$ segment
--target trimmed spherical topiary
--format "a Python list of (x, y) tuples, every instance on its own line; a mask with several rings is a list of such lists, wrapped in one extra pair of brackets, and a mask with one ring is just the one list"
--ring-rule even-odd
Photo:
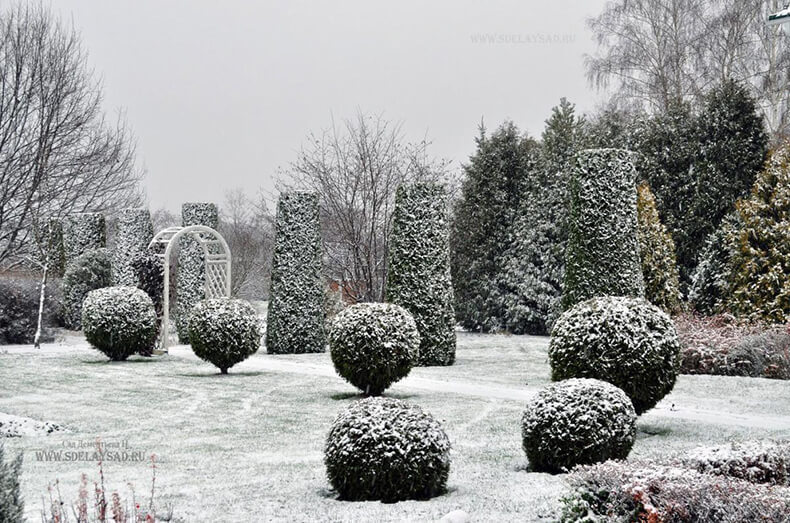
[(189, 332), (192, 349), (197, 356), (219, 368), (222, 374), (226, 374), (229, 368), (244, 360), (257, 351), (260, 345), (260, 333), (257, 312), (247, 301), (225, 298), (215, 298), (201, 301), (193, 308), (189, 324)]
[(362, 303), (347, 308), (337, 314), (330, 323), (329, 342), (332, 360), (338, 374), (367, 395), (379, 395), (393, 383), (408, 375), (412, 367), (417, 364), (420, 347), (420, 336), (414, 320), (409, 312), (397, 305), (380, 303)]
[(674, 324), (668, 315), (642, 298), (602, 297), (581, 302), (561, 316), (553, 328), (549, 348), (549, 357), (552, 370), (552, 379), (556, 381), (572, 378), (593, 378), (606, 381), (622, 389), (631, 399), (637, 413), (641, 414), (653, 407), (674, 388), (679, 364), (680, 345)]
[(61, 284), (64, 302), (63, 317), (65, 327), (72, 330), (79, 330), (81, 326), (81, 317), (83, 301), (89, 292), (97, 289), (112, 286), (112, 271), (110, 255), (106, 249), (88, 250), (67, 264)]
[(371, 500), (394, 502), (410, 499), (427, 499), (445, 492), (450, 465), (450, 442), (441, 425), (430, 415), (417, 406), (396, 399), (376, 397), (356, 401), (338, 415), (331, 427), (326, 443), (324, 460), (329, 480), (341, 499), (354, 501)]
[(90, 292), (85, 299), (82, 308), (82, 321), (84, 333), (88, 342), (112, 360), (121, 362), (137, 352), (143, 351), (150, 347), (156, 336), (157, 330), (154, 306), (149, 296), (143, 291), (134, 287), (120, 286), (98, 289)]
[(613, 459), (626, 459), (635, 441), (637, 415), (629, 398), (621, 389), (603, 381), (592, 379), (571, 379), (544, 387), (528, 404), (522, 419), (523, 448), (534, 471), (561, 472), (569, 470), (578, 464), (591, 464)]

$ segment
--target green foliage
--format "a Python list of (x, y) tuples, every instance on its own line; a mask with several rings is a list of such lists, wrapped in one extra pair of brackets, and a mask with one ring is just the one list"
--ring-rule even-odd
[(738, 231), (742, 226), (739, 214), (734, 212), (723, 219), (719, 229), (710, 234), (702, 248), (698, 264), (693, 274), (689, 295), (689, 301), (697, 312), (709, 315), (718, 314), (727, 311), (732, 291), (732, 262), (737, 246), (737, 239)]
[(226, 374), (229, 368), (246, 359), (259, 349), (261, 336), (257, 312), (247, 301), (225, 298), (216, 298), (200, 301), (193, 309), (189, 322), (190, 344), (195, 355), (219, 368), (222, 374)]
[(149, 349), (157, 334), (156, 317), (153, 304), (147, 293), (134, 287), (124, 286), (117, 286), (94, 290), (87, 294), (82, 307), (82, 323), (85, 336), (89, 343), (114, 361), (123, 361), (133, 354)]
[(324, 352), (325, 348), (324, 315), (324, 291), (322, 277), (322, 252), (319, 217), (319, 200), (317, 194), (308, 192), (289, 192), (281, 194), (278, 201), (270, 296), (267, 319), (266, 342), (267, 352), (271, 354)]
[(668, 315), (642, 298), (612, 297), (600, 297), (579, 303), (560, 317), (553, 328), (549, 348), (549, 358), (552, 370), (552, 380), (557, 381), (572, 378), (593, 378), (608, 382), (622, 389), (632, 401), (637, 414), (641, 414), (653, 407), (674, 388), (679, 363), (680, 345), (674, 324)]
[(637, 234), (639, 243), (642, 271), (645, 282), (645, 297), (651, 302), (670, 314), (680, 311), (680, 300), (679, 277), (675, 254), (674, 243), (665, 226), (661, 223), (656, 206), (655, 199), (647, 183), (643, 182), (637, 189), (637, 205), (638, 227)]
[(150, 213), (147, 209), (123, 209), (118, 216), (117, 229), (113, 254), (113, 281), (115, 285), (137, 286), (139, 282), (133, 264), (136, 257), (145, 252), (154, 234)]
[(633, 155), (628, 151), (616, 149), (593, 149), (579, 152), (576, 156), (570, 187), (571, 202), (569, 222), (569, 233), (564, 280), (563, 308), (567, 310), (581, 301), (598, 296), (644, 296), (644, 287), (637, 236), (637, 222), (635, 182), (636, 174), (632, 161)]
[(446, 193), (441, 185), (430, 183), (417, 183), (399, 187), (396, 194), (392, 233), (390, 237), (388, 272), (386, 294), (387, 300), (406, 309), (413, 317), (421, 338), (418, 364), (422, 366), (439, 365), (451, 365), (455, 359), (456, 336), (452, 286), (450, 273), (447, 206)]
[(106, 246), (106, 230), (104, 214), (98, 213), (79, 213), (66, 216), (62, 223), (63, 242), (65, 254), (65, 261), (67, 265), (87, 251), (92, 250), (101, 249)]
[[(34, 280), (4, 276), (0, 278), (0, 345), (11, 344), (24, 344), (33, 343), (37, 328), (40, 294), (40, 283), (39, 279)], [(49, 281), (46, 287), (42, 324), (42, 336), (40, 341), (49, 341), (53, 339), (52, 332), (47, 328), (56, 324), (60, 314), (60, 305), (57, 294), (57, 282)]]
[(66, 259), (63, 238), (63, 226), (61, 220), (54, 218), (49, 218), (46, 223), (43, 236), (43, 247), (45, 260), (49, 275), (56, 277), (62, 277), (65, 269)]
[(328, 337), (332, 361), (338, 374), (367, 395), (378, 396), (393, 383), (408, 375), (414, 365), (419, 362), (420, 342), (421, 337), (414, 319), (408, 311), (398, 305), (378, 303), (361, 303), (346, 308), (337, 314), (332, 321)]
[(110, 255), (107, 250), (103, 249), (88, 250), (67, 264), (61, 284), (64, 302), (63, 317), (65, 327), (74, 330), (82, 329), (81, 320), (83, 301), (89, 292), (112, 285), (112, 271)]
[(16, 458), (9, 462), (6, 461), (4, 445), (0, 442), (0, 523), (21, 523), (25, 521), (24, 516), (24, 505), (20, 489), (19, 479), (21, 475), (22, 467), (22, 453), (19, 453)]

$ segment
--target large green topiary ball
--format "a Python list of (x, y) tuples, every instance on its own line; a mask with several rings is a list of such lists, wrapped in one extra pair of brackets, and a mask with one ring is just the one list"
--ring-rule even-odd
[(114, 361), (122, 361), (130, 356), (151, 346), (157, 334), (156, 317), (153, 304), (149, 296), (141, 290), (134, 287), (120, 286), (99, 289), (89, 292), (83, 303), (82, 310), (82, 325), (87, 341)]
[(341, 499), (354, 501), (371, 500), (394, 502), (410, 499), (426, 499), (444, 493), (450, 466), (450, 442), (440, 424), (431, 416), (419, 407), (400, 400), (388, 398), (367, 398), (353, 403), (338, 415), (331, 428), (326, 443), (324, 460), (329, 480)]
[(193, 308), (189, 321), (189, 334), (192, 350), (200, 358), (218, 367), (222, 374), (226, 374), (229, 368), (247, 358), (258, 350), (261, 338), (258, 317), (254, 308), (247, 301), (225, 298), (216, 298), (201, 301)]
[(597, 463), (612, 459), (626, 459), (635, 441), (637, 415), (629, 398), (622, 390), (608, 383), (592, 379), (571, 379), (545, 387), (529, 402), (522, 419), (522, 430), (523, 446), (533, 470), (548, 472), (561, 472), (569, 470), (576, 465)]
[(637, 414), (641, 414), (653, 407), (674, 388), (679, 364), (680, 345), (674, 324), (668, 315), (642, 298), (610, 297), (599, 297), (582, 302), (562, 314), (552, 330), (549, 352), (553, 380), (558, 381), (570, 378), (593, 378), (606, 381), (622, 389), (632, 401)]
[(332, 361), (338, 374), (368, 395), (379, 395), (393, 383), (408, 375), (411, 369), (418, 361), (420, 338), (415, 321), (409, 312), (397, 305), (380, 303), (362, 303), (346, 308), (334, 317), (330, 325), (329, 341)]

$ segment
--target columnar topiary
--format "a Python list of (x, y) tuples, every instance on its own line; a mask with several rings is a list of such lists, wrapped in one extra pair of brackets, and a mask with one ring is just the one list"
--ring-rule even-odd
[(81, 317), (83, 301), (89, 292), (112, 285), (111, 264), (110, 255), (106, 249), (88, 250), (67, 264), (61, 284), (63, 292), (64, 307), (63, 314), (65, 327), (78, 331), (81, 327)]
[(87, 341), (97, 349), (115, 361), (121, 361), (138, 352), (143, 351), (149, 347), (156, 337), (156, 317), (152, 301), (146, 293), (134, 287), (119, 286), (99, 289), (89, 292), (82, 306), (82, 324)]
[(552, 370), (552, 379), (556, 381), (572, 378), (593, 378), (606, 381), (624, 390), (631, 400), (637, 413), (641, 414), (653, 407), (674, 388), (679, 364), (680, 345), (674, 324), (669, 316), (660, 309), (641, 298), (613, 297), (600, 297), (579, 303), (561, 315), (553, 329), (549, 347), (549, 358)]
[(351, 306), (343, 310), (335, 316), (331, 323), (328, 337), (332, 360), (339, 375), (361, 390), (367, 395), (379, 395), (393, 383), (408, 375), (412, 367), (419, 361), (420, 335), (415, 321), (410, 313), (398, 305), (378, 303), (363, 303)]
[[(137, 283), (137, 287), (146, 292), (153, 302), (157, 320), (157, 333), (160, 332), (163, 314), (164, 284), (164, 259), (151, 250), (146, 250), (137, 254), (131, 262)], [(152, 355), (156, 344), (155, 340), (150, 349), (140, 353), (146, 355)]]
[[(205, 298), (205, 266), (204, 253), (202, 247), (195, 238), (188, 235), (180, 239), (176, 283), (176, 323), (179, 340), (183, 343), (187, 343), (189, 338), (189, 316), (196, 303)], [(182, 208), (182, 226), (204, 225), (214, 229), (218, 229), (218, 210), (216, 204), (199, 202), (200, 203), (183, 203)]]
[(133, 266), (134, 259), (146, 250), (154, 234), (150, 212), (146, 209), (123, 209), (118, 217), (116, 238), (113, 255), (113, 280), (115, 285), (138, 286), (137, 275)]
[(258, 350), (261, 338), (257, 313), (249, 303), (243, 300), (224, 298), (215, 298), (201, 301), (193, 308), (189, 323), (190, 343), (193, 351), (200, 358), (218, 367), (222, 374), (227, 374), (229, 368), (247, 358)]
[(106, 245), (106, 240), (105, 219), (103, 214), (99, 213), (79, 213), (66, 216), (63, 220), (62, 228), (63, 230), (63, 240), (66, 264), (68, 264), (86, 251), (104, 248)]
[(269, 354), (324, 352), (325, 346), (322, 270), (321, 261), (322, 253), (319, 223), (319, 202), (317, 194), (306, 192), (289, 192), (281, 194), (277, 207), (276, 229), (266, 335), (266, 347)]
[(569, 220), (569, 238), (567, 251), (562, 303), (566, 311), (578, 302), (594, 297), (607, 295), (640, 297), (644, 295), (644, 282), (641, 268), (637, 230), (636, 194), (635, 183), (636, 175), (631, 152), (618, 149), (589, 149), (577, 153), (570, 184), (571, 206)]
[(63, 237), (63, 225), (61, 220), (56, 218), (51, 218), (46, 221), (43, 233), (43, 246), (45, 262), (47, 266), (48, 272), (52, 277), (62, 277), (65, 269), (66, 260)]
[(329, 480), (341, 499), (354, 501), (375, 500), (394, 502), (410, 499), (426, 499), (444, 493), (450, 466), (450, 442), (440, 424), (430, 415), (417, 406), (396, 399), (375, 397), (356, 401), (338, 415), (331, 427), (326, 443), (324, 460)]
[(603, 381), (592, 379), (570, 379), (546, 387), (530, 400), (522, 418), (522, 431), (523, 447), (533, 471), (560, 472), (569, 470), (578, 464), (591, 464), (613, 459), (626, 459), (635, 441), (637, 415), (629, 398), (621, 389)]
[(418, 183), (399, 187), (396, 195), (392, 234), (390, 238), (386, 301), (402, 306), (414, 317), (421, 339), (419, 354), (419, 366), (441, 365), (451, 365), (455, 359), (456, 342), (452, 284), (450, 277), (448, 223), (446, 193), (441, 185), (430, 183)]

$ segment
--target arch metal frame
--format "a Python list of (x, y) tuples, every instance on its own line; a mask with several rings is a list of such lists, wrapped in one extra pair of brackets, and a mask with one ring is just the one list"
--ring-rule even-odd
[[(230, 297), (231, 293), (231, 251), (226, 241), (219, 232), (210, 227), (202, 225), (194, 225), (185, 227), (169, 227), (156, 234), (149, 244), (149, 248), (164, 260), (163, 307), (162, 330), (160, 344), (160, 351), (166, 354), (169, 344), (169, 315), (170, 305), (169, 301), (170, 277), (170, 259), (174, 245), (177, 245), (180, 238), (187, 236), (194, 238), (202, 248), (205, 269), (204, 274), (205, 298)], [(164, 246), (164, 251), (160, 253), (161, 246)]]

